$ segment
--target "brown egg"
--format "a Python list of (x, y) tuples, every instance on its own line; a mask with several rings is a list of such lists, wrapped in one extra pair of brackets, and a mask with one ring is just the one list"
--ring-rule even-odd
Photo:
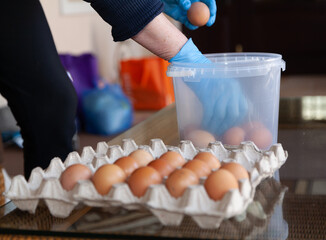
[(206, 131), (197, 129), (198, 130), (195, 130), (185, 133), (185, 139), (191, 141), (195, 147), (203, 148), (207, 147), (210, 142), (215, 142), (216, 140), (214, 136), (210, 133)]
[(185, 191), (188, 186), (193, 185), (199, 184), (199, 179), (195, 173), (190, 170), (186, 168), (181, 168), (183, 169), (177, 169), (169, 175), (165, 183), (166, 187), (171, 195), (176, 198), (181, 197)]
[(146, 192), (149, 186), (151, 185), (158, 184), (162, 182), (162, 178), (160, 174), (157, 170), (152, 167), (146, 166), (144, 166), (137, 169), (132, 173), (127, 181), (128, 184), (131, 191), (134, 195), (138, 197), (142, 197)]
[(166, 161), (171, 165), (176, 168), (182, 166), (186, 161), (183, 156), (179, 153), (175, 151), (167, 151), (167, 152), (163, 154), (158, 158), (163, 159)]
[(253, 141), (259, 149), (267, 149), (272, 144), (273, 138), (272, 134), (268, 129), (264, 127), (265, 128), (260, 128), (252, 130), (249, 134), (248, 136), (248, 140)]
[(237, 180), (244, 179), (248, 179), (249, 177), (248, 171), (240, 164), (235, 162), (229, 162), (231, 163), (226, 163), (222, 165), (221, 169), (224, 169), (229, 171), (235, 176)]
[(85, 180), (90, 179), (92, 175), (92, 170), (91, 172), (90, 168), (85, 165), (81, 164), (73, 164), (68, 167), (61, 173), (60, 178), (60, 182), (63, 188), (68, 191), (72, 190), (77, 183), (77, 182), (81, 180)]
[(164, 160), (166, 159), (161, 159), (159, 158), (149, 163), (148, 166), (155, 168), (161, 175), (163, 177), (167, 176), (176, 169), (175, 168), (175, 167), (169, 163), (169, 161)]
[(204, 26), (208, 21), (210, 17), (210, 12), (208, 7), (205, 3), (201, 2), (193, 2), (189, 10), (187, 11), (187, 15), (189, 22), (196, 26)]
[(122, 170), (123, 169), (126, 174), (126, 176), (129, 176), (135, 169), (139, 167), (138, 162), (133, 158), (129, 156), (125, 156), (118, 159), (114, 162), (114, 164), (119, 166)]
[(183, 168), (186, 168), (194, 172), (197, 176), (199, 178), (208, 176), (211, 172), (211, 169), (206, 162), (203, 161), (198, 159), (194, 159), (189, 161), (184, 165), (183, 164)]
[(233, 127), (229, 129), (225, 132), (225, 133), (223, 137), (223, 143), (225, 144), (234, 145), (238, 145), (243, 141), (245, 140), (245, 132), (242, 128), (238, 127)]
[(258, 121), (250, 121), (242, 125), (242, 129), (244, 129), (245, 133), (248, 134), (253, 130), (256, 129), (265, 128), (264, 124), (262, 122)]
[(211, 173), (207, 178), (204, 183), (204, 186), (209, 197), (215, 201), (220, 200), (223, 198), (224, 194), (231, 190), (232, 189), (238, 189), (239, 187), (238, 182), (234, 175), (227, 170), (223, 169), (220, 169), (216, 171)]
[(129, 154), (129, 156), (133, 158), (137, 161), (139, 166), (145, 166), (154, 159), (151, 153), (150, 153), (145, 150), (141, 149), (137, 149)]
[(95, 172), (92, 178), (92, 181), (95, 187), (99, 194), (104, 195), (108, 194), (114, 184), (120, 183), (125, 181), (127, 176), (126, 175), (124, 171), (118, 165), (112, 164), (105, 164), (98, 168)]
[(210, 152), (198, 152), (193, 159), (198, 159), (205, 162), (209, 166), (211, 170), (214, 169), (218, 169), (221, 165), (220, 161), (218, 159), (215, 155)]

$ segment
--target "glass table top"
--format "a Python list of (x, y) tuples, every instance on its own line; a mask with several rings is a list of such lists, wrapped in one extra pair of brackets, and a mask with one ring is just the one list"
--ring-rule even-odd
[[(35, 214), (27, 213), (15, 208), (11, 202), (1, 209), (3, 217), (0, 220), (0, 225), (4, 232), (16, 231), (26, 234), (32, 234), (36, 232), (47, 234), (59, 235), (70, 233), (72, 236), (105, 237), (121, 237), (144, 238), (144, 237), (196, 239), (246, 239), (254, 237), (260, 239), (272, 239), (277, 236), (277, 239), (286, 239), (288, 235), (288, 225), (283, 215), (282, 208), (283, 198), (287, 188), (273, 178), (269, 178), (262, 182), (257, 188), (253, 203), (249, 206), (246, 212), (239, 216), (230, 219), (224, 220), (218, 229), (202, 229), (189, 217), (184, 217), (180, 226), (163, 226), (155, 216), (145, 209), (139, 210), (127, 210), (121, 207), (103, 208), (94, 208), (83, 206), (76, 208), (68, 218), (64, 219), (52, 217), (45, 205), (40, 204)], [(8, 211), (7, 215), (4, 211)]]
[[(27, 236), (40, 235), (63, 237), (111, 238), (136, 239), (174, 239), (178, 238), (187, 239), (326, 239), (326, 195), (311, 194), (307, 192), (299, 194), (282, 182), (283, 178), (295, 181), (316, 177), (326, 179), (325, 159), (326, 149), (326, 97), (309, 97), (305, 98), (294, 98), (280, 99), (279, 141), (289, 153), (288, 160), (280, 170), (281, 182), (271, 178), (266, 179), (259, 184), (256, 190), (254, 200), (243, 214), (223, 221), (218, 229), (201, 229), (190, 217), (184, 216), (180, 226), (163, 226), (152, 213), (145, 209), (129, 210), (120, 207), (102, 208), (93, 208), (79, 204), (67, 218), (52, 217), (44, 203), (40, 202), (34, 215), (17, 209), (13, 203), (9, 202), (0, 208), (0, 224), (1, 234), (8, 236), (19, 234)], [(175, 145), (179, 141), (176, 129), (175, 105), (171, 105), (109, 142), (109, 145), (120, 144), (122, 139), (135, 136), (137, 144), (148, 144), (149, 140), (156, 137), (152, 129), (157, 129), (156, 134), (162, 137), (166, 144)], [(145, 133), (139, 136), (139, 132)]]

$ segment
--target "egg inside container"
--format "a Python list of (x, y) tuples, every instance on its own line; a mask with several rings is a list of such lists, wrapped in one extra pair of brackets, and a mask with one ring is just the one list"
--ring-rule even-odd
[(181, 140), (190, 140), (197, 148), (206, 148), (211, 142), (220, 141), (226, 145), (238, 146), (244, 141), (252, 141), (259, 149), (268, 150), (272, 145), (277, 143), (280, 90), (280, 81), (281, 71), (285, 71), (285, 63), (280, 54), (268, 53), (258, 53), (242, 52), (240, 53), (222, 53), (206, 54), (205, 57), (209, 60), (205, 63), (171, 63), (168, 68), (167, 75), (173, 78), (179, 135)]

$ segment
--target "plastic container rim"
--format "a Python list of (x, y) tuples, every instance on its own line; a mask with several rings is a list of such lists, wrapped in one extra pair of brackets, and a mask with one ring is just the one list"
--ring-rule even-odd
[(183, 75), (194, 75), (186, 72), (188, 70), (205, 70), (224, 71), (228, 71), (255, 70), (264, 69), (267, 67), (280, 67), (284, 72), (285, 68), (285, 62), (282, 58), (281, 54), (261, 52), (236, 52), (232, 53), (220, 53), (204, 54), (207, 58), (212, 60), (212, 63), (185, 63), (173, 62), (169, 65), (167, 73), (168, 76), (173, 77)]

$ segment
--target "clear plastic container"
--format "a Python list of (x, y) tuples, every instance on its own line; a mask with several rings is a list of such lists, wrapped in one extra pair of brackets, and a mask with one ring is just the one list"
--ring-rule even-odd
[(205, 55), (212, 62), (203, 64), (195, 63), (172, 63), (168, 68), (167, 75), (173, 78), (179, 132), (181, 140), (191, 140), (198, 147), (206, 147), (208, 143), (216, 140), (229, 145), (237, 145), (244, 141), (253, 141), (261, 149), (268, 149), (272, 144), (277, 143), (280, 83), (281, 69), (285, 71), (285, 63), (280, 54), (264, 53), (223, 53)]

